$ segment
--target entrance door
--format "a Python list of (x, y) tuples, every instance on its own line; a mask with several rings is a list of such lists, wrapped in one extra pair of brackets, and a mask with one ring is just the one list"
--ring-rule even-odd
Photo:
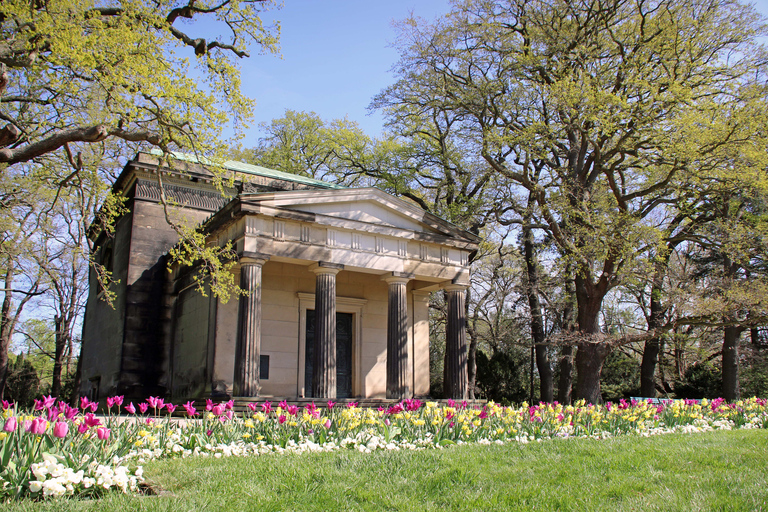
[[(336, 312), (336, 398), (352, 398), (352, 323), (353, 315), (349, 313), (340, 313)], [(315, 310), (307, 310), (306, 327), (305, 368), (305, 393), (310, 397), (312, 392), (313, 362), (315, 325)]]

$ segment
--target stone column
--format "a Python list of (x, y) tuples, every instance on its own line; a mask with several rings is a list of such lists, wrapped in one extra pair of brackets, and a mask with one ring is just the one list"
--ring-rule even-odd
[(260, 351), (261, 335), (261, 284), (263, 259), (240, 258), (240, 288), (249, 293), (239, 298), (239, 305), (235, 360), (235, 370), (233, 386), (233, 396), (250, 397), (257, 396), (259, 392)]
[(311, 269), (316, 275), (315, 312), (315, 329), (313, 363), (312, 397), (332, 399), (336, 397), (336, 276), (343, 267), (339, 265), (333, 265), (320, 263), (315, 265)]
[(406, 286), (412, 276), (393, 272), (392, 275), (382, 278), (389, 285), (388, 302), (387, 351), (386, 378), (386, 398), (391, 399), (411, 398), (412, 390), (407, 380), (408, 374), (407, 368), (408, 358), (408, 323)]
[(453, 284), (446, 287), (448, 307), (446, 329), (446, 355), (445, 362), (446, 366), (444, 387), (447, 398), (462, 399), (468, 398), (468, 383), (465, 306), (466, 286)]

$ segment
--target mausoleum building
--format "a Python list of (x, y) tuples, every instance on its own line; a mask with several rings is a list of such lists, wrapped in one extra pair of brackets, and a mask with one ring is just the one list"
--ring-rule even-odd
[[(154, 394), (176, 400), (235, 397), (352, 399), (424, 397), (429, 394), (429, 295), (443, 289), (447, 299), (446, 354), (446, 389), (451, 398), (467, 397), (465, 291), (469, 283), (469, 260), (479, 238), (405, 201), (374, 188), (346, 188), (300, 176), (236, 162), (224, 164), (236, 184), (222, 195), (214, 185), (212, 173), (191, 157), (178, 154), (169, 167), (156, 155), (142, 152), (127, 164), (113, 188), (126, 197), (126, 212), (118, 219), (113, 233), (94, 231), (95, 261), (113, 273), (114, 305), (108, 305), (93, 270), (84, 323), (81, 371), (81, 394), (97, 399), (119, 393), (138, 400)], [(165, 217), (177, 222), (199, 226), (210, 245), (231, 245), (236, 257), (234, 277), (246, 294), (224, 302), (197, 289), (195, 266), (168, 265), (169, 251), (179, 239)], [(160, 184), (168, 202), (176, 206), (163, 207)]]

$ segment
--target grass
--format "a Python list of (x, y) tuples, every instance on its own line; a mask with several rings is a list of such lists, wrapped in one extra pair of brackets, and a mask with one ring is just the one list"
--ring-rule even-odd
[(654, 510), (685, 511), (708, 510), (747, 511), (768, 510), (768, 433), (764, 430), (741, 430), (690, 434), (674, 434), (645, 438), (631, 436), (607, 440), (557, 440), (525, 445), (457, 446), (440, 451), (358, 453), (350, 451), (330, 453), (219, 459), (199, 458), (158, 461), (145, 465), (145, 477), (160, 493), (154, 496), (126, 496), (113, 493), (101, 500), (38, 502), (27, 501), (3, 506), (4, 511), (49, 510), (60, 512), (74, 510), (137, 511), (258, 510), (326, 511), (331, 510), (587, 510)]

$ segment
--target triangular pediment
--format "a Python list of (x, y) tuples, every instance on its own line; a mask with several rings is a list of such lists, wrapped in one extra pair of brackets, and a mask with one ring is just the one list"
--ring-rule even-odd
[(307, 190), (241, 195), (241, 201), (256, 203), (264, 206), (365, 223), (372, 225), (440, 235), (471, 241), (477, 241), (475, 236), (440, 218), (396, 197), (374, 188), (327, 190)]

